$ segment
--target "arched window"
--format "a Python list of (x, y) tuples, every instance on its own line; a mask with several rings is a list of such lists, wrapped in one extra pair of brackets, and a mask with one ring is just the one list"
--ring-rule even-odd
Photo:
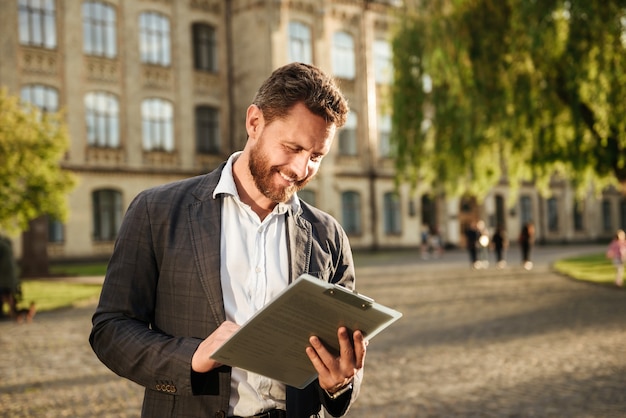
[(393, 77), (392, 53), (390, 44), (386, 40), (376, 39), (373, 44), (374, 72), (376, 84), (391, 84)]
[(59, 110), (59, 96), (56, 89), (48, 86), (38, 84), (26, 85), (21, 89), (20, 96), (22, 101), (26, 102), (38, 107), (43, 112), (55, 112)]
[(355, 78), (355, 56), (354, 41), (352, 35), (345, 32), (336, 32), (333, 36), (332, 54), (333, 72), (335, 76), (351, 80)]
[(309, 27), (301, 22), (291, 21), (289, 24), (289, 34), (288, 32), (289, 40), (288, 44), (289, 50), (289, 62), (300, 62), (310, 64), (312, 64), (312, 48), (311, 31)]
[(338, 137), (339, 155), (358, 155), (357, 132), (357, 116), (355, 112), (349, 111), (345, 125), (339, 130)]
[(171, 55), (170, 22), (168, 17), (156, 12), (145, 12), (140, 15), (139, 22), (140, 56), (143, 63), (155, 64), (165, 66), (171, 65)]
[(39, 0), (19, 0), (18, 4), (19, 10), (19, 19), (18, 23), (19, 29), (19, 39), (21, 44), (52, 49), (57, 46), (56, 29), (55, 4), (54, 0), (43, 1)]
[(217, 63), (217, 48), (216, 31), (214, 27), (203, 23), (195, 23), (192, 27), (193, 48), (194, 56), (194, 68), (197, 70), (209, 72), (217, 72), (218, 68)]
[(196, 151), (200, 154), (218, 154), (220, 151), (219, 111), (219, 110), (209, 106), (198, 106), (196, 109)]
[(384, 230), (386, 235), (399, 235), (401, 232), (401, 217), (400, 198), (396, 193), (390, 192), (384, 193)]
[(142, 115), (142, 126), (143, 148), (147, 151), (173, 151), (174, 147), (173, 128), (173, 108), (171, 103), (165, 100), (157, 98), (143, 100), (141, 109)]
[(82, 10), (83, 12), (83, 49), (86, 54), (111, 58), (115, 57), (117, 53), (116, 38), (116, 11), (114, 7), (105, 3), (98, 1), (88, 1), (83, 4)]
[(120, 140), (119, 133), (119, 104), (115, 95), (104, 92), (90, 92), (85, 97), (85, 104), (87, 135), (87, 142), (89, 146), (115, 148), (119, 147)]
[(97, 241), (113, 241), (117, 236), (122, 220), (122, 196), (119, 191), (110, 189), (101, 189), (93, 191), (92, 195), (93, 213), (93, 238)]
[(347, 234), (356, 235), (361, 234), (361, 204), (360, 193), (353, 191), (347, 191), (342, 193), (341, 199), (342, 203), (342, 225)]

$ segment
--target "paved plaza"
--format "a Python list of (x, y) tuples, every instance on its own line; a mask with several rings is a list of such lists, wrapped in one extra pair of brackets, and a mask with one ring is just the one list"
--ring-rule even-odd
[[(539, 248), (535, 253), (535, 269), (526, 272), (515, 263), (517, 254), (510, 254), (510, 267), (503, 269), (470, 270), (465, 253), (459, 250), (446, 253), (439, 260), (421, 260), (416, 254), (378, 255), (357, 258), (357, 283), (360, 292), (403, 312), (404, 317), (371, 341), (366, 362), (366, 375), (360, 398), (347, 416), (354, 417), (626, 417), (626, 290), (575, 281), (551, 272), (550, 261), (571, 254), (603, 251), (604, 246)], [(0, 417), (139, 417), (143, 388), (113, 374), (96, 359), (87, 342), (95, 301), (74, 308), (38, 314), (32, 324), (0, 323)]]

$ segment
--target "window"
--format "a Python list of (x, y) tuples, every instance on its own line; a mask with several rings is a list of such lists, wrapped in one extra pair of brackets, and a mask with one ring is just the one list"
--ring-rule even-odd
[(306, 189), (308, 190), (301, 190), (297, 192), (297, 196), (302, 200), (314, 206), (316, 205), (316, 195), (314, 191), (310, 190)]
[(56, 220), (48, 219), (48, 242), (53, 243), (60, 243), (64, 242), (65, 237), (64, 236), (64, 226), (61, 222)]
[(550, 197), (547, 201), (548, 230), (551, 232), (558, 232), (559, 228), (559, 221), (558, 200), (554, 197)]
[(391, 116), (382, 114), (379, 117), (379, 124), (378, 128), (379, 134), (379, 152), (381, 157), (387, 158), (392, 156), (392, 146), (390, 142), (391, 132)]
[(147, 99), (142, 102), (142, 133), (144, 150), (149, 151), (173, 151), (174, 147), (173, 132), (173, 110), (172, 105), (168, 101), (156, 98)]
[(342, 225), (347, 234), (356, 235), (361, 233), (361, 214), (360, 209), (361, 207), (360, 196), (358, 192), (350, 191), (342, 192)]
[(169, 66), (171, 61), (170, 48), (170, 24), (169, 19), (165, 16), (155, 12), (145, 12), (140, 15), (139, 27), (140, 35), (140, 56), (143, 63), (155, 64), (165, 66)]
[(93, 213), (93, 221), (94, 225), (93, 236), (94, 240), (99, 241), (113, 241), (117, 236), (118, 231), (121, 224), (122, 216), (122, 197), (119, 191), (108, 189), (97, 190), (92, 193)]
[(436, 208), (436, 202), (429, 195), (423, 194), (421, 200), (422, 224), (431, 225), (437, 225)]
[(358, 154), (357, 141), (357, 115), (353, 111), (349, 111), (345, 125), (339, 130), (338, 137), (339, 155), (351, 155), (353, 156)]
[(355, 54), (353, 37), (349, 34), (345, 32), (336, 32), (333, 36), (332, 54), (333, 72), (335, 76), (351, 80), (355, 78)]
[(194, 68), (197, 70), (211, 72), (217, 72), (217, 53), (216, 32), (214, 28), (206, 24), (197, 23), (193, 25), (192, 30), (194, 54)]
[(520, 217), (521, 225), (524, 225), (529, 222), (532, 222), (533, 217), (532, 214), (532, 201), (530, 196), (526, 195), (520, 197)]
[(119, 135), (119, 106), (117, 98), (113, 94), (102, 92), (88, 93), (85, 97), (85, 103), (87, 134), (87, 142), (89, 146), (115, 148), (119, 147), (120, 140)]
[(611, 201), (607, 199), (602, 199), (602, 212), (603, 232), (612, 232), (614, 228), (613, 227), (613, 223), (611, 213)]
[(38, 107), (43, 112), (55, 112), (59, 110), (59, 101), (57, 89), (43, 85), (33, 84), (35, 85), (28, 85), (22, 88), (20, 94), (22, 101), (26, 102)]
[(386, 235), (397, 235), (401, 233), (401, 220), (400, 201), (399, 196), (395, 193), (388, 192), (384, 194), (384, 230)]
[(575, 231), (582, 231), (584, 227), (583, 224), (583, 209), (581, 204), (577, 201), (576, 202), (575, 200), (572, 215), (573, 213), (573, 222)]
[(300, 62), (310, 64), (312, 64), (311, 35), (310, 28), (302, 23), (293, 21), (289, 23), (289, 58), (290, 62)]
[(390, 84), (392, 80), (392, 54), (390, 45), (386, 40), (374, 40), (373, 47), (374, 69), (375, 82), (379, 84)]
[(92, 1), (83, 3), (83, 29), (84, 51), (86, 54), (112, 58), (116, 56), (116, 12), (113, 7), (104, 3), (96, 1)]
[(18, 23), (19, 27), (19, 39), (21, 44), (52, 49), (57, 46), (55, 19), (55, 0), (19, 0), (19, 19)]
[(218, 154), (220, 151), (219, 116), (219, 111), (214, 108), (206, 106), (198, 106), (196, 109), (196, 152), (202, 154)]

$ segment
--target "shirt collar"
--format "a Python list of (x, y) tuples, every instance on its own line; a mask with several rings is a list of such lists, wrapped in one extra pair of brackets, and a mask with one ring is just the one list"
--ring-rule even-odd
[[(213, 193), (213, 198), (216, 198), (220, 194), (224, 194), (235, 198), (240, 201), (241, 201), (239, 196), (232, 172), (234, 163), (238, 157), (242, 154), (242, 150), (232, 154), (228, 159), (215, 189)], [(300, 202), (295, 192), (289, 201), (282, 203), (278, 203), (272, 212), (279, 214), (286, 213), (289, 209), (294, 213), (298, 213), (300, 208)]]

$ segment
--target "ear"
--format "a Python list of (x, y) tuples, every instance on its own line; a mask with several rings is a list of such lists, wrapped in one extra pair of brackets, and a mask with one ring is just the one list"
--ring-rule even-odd
[(246, 128), (248, 137), (252, 139), (256, 139), (260, 134), (264, 126), (264, 119), (263, 114), (260, 108), (253, 104), (248, 107), (246, 117)]

